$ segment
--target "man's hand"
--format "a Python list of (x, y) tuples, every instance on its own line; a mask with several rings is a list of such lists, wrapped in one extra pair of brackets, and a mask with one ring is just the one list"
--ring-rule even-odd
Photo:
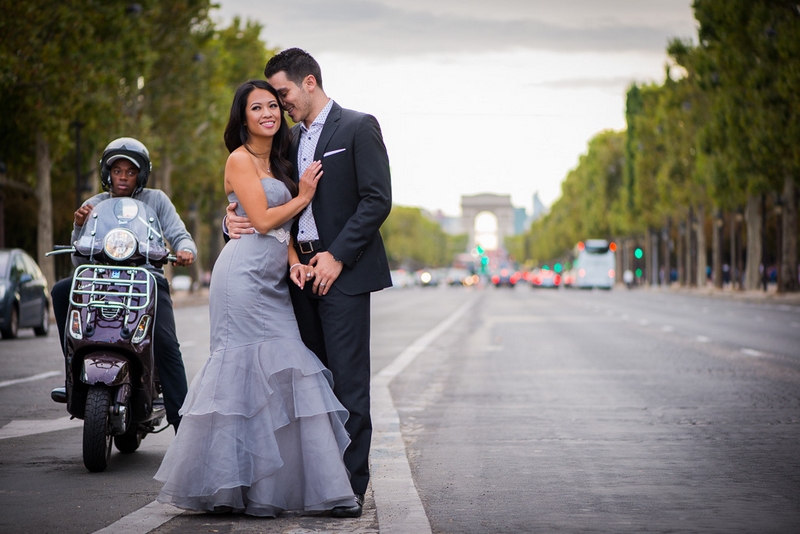
[(237, 239), (246, 234), (253, 234), (255, 229), (250, 222), (249, 218), (236, 215), (235, 210), (238, 204), (235, 202), (231, 202), (226, 209), (226, 219), (225, 224), (228, 236), (232, 239)]
[(93, 208), (93, 206), (87, 204), (80, 207), (74, 214), (74, 224), (78, 227), (82, 227)]
[(172, 263), (177, 266), (189, 266), (194, 262), (195, 258), (194, 254), (190, 251), (186, 250), (181, 250), (176, 253), (177, 260)]
[(315, 294), (325, 296), (344, 268), (343, 263), (334, 259), (333, 255), (328, 251), (317, 253), (308, 263), (313, 267), (315, 276), (312, 289)]

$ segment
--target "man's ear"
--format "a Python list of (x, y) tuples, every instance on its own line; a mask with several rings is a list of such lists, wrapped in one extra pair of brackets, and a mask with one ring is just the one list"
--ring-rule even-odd
[(317, 85), (317, 81), (314, 75), (310, 74), (304, 78), (303, 83), (304, 88), (308, 92), (312, 92), (316, 89)]

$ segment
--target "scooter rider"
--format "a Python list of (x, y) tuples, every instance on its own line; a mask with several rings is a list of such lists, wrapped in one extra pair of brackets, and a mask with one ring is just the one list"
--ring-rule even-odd
[[(135, 138), (123, 137), (113, 141), (105, 148), (100, 163), (101, 182), (105, 191), (87, 200), (74, 214), (74, 225), (71, 242), (77, 240), (79, 232), (95, 205), (111, 197), (132, 197), (152, 207), (156, 212), (165, 238), (175, 252), (177, 259), (174, 265), (183, 266), (191, 265), (197, 256), (196, 245), (171, 201), (163, 191), (145, 188), (152, 166), (147, 148)], [(162, 389), (168, 422), (173, 425), (176, 433), (180, 422), (179, 410), (182, 405), (188, 389), (184, 365), (177, 337), (168, 280), (164, 276), (163, 269), (149, 266), (157, 281), (157, 308), (153, 333), (155, 361)], [(55, 283), (51, 291), (54, 313), (63, 351), (64, 347), (64, 336), (69, 305), (71, 277)], [(73, 256), (73, 262), (76, 266), (87, 260)]]

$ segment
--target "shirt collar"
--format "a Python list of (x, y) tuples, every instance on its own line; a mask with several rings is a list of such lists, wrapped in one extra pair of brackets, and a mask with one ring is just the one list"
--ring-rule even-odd
[[(321, 110), (312, 123), (311, 128), (318, 127), (320, 127), (324, 125), (333, 105), (333, 100), (329, 99), (325, 107)], [(302, 121), (300, 125), (303, 131), (309, 131), (310, 128), (306, 128), (304, 123)]]

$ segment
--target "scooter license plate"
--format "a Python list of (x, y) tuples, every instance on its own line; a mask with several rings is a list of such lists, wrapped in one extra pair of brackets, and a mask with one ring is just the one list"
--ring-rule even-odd
[(117, 269), (113, 269), (115, 270), (111, 270), (111, 278), (114, 279), (119, 279), (121, 276), (121, 271)]

